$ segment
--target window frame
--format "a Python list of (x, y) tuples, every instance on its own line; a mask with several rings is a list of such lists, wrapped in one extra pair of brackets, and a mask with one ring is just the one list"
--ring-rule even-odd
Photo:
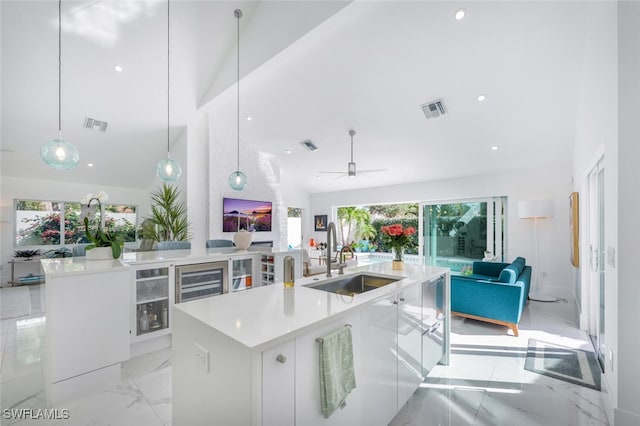
[[(78, 201), (64, 201), (48, 199), (18, 198), (13, 198), (13, 214), (12, 245), (15, 250), (34, 248), (43, 249), (51, 248), (52, 249), (78, 244), (77, 242), (65, 242), (65, 220), (66, 206), (69, 204), (82, 204)], [(55, 244), (18, 245), (17, 241), (18, 225), (18, 211), (17, 206), (19, 202), (57, 203), (59, 207), (60, 221), (60, 239), (59, 243)], [(135, 224), (134, 222), (135, 232), (134, 241), (125, 241), (125, 243), (130, 243), (138, 240), (139, 216), (139, 205), (132, 203), (125, 203), (109, 202), (104, 204), (103, 207), (110, 206), (130, 206), (135, 208)], [(105, 218), (109, 216), (105, 208)]]

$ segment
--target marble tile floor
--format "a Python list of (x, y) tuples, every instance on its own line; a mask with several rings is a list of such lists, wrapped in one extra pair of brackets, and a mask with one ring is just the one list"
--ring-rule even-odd
[[(529, 302), (521, 321), (519, 338), (506, 333), (506, 328), (466, 319), (454, 318), (452, 322), (452, 352), (450, 365), (436, 367), (392, 422), (391, 426), (414, 425), (607, 425), (600, 392), (574, 385), (524, 370), (527, 342), (530, 337), (571, 347), (592, 350), (587, 336), (576, 328), (575, 313), (566, 302), (549, 303)], [(30, 286), (31, 302), (31, 315), (0, 320), (0, 425), (112, 425), (159, 426), (171, 424), (171, 349), (165, 349), (131, 359), (123, 364), (120, 384), (115, 387), (84, 396), (61, 407), (70, 410), (68, 419), (52, 420), (12, 419), (5, 415), (5, 409), (44, 408), (42, 362), (46, 319), (43, 312), (44, 286)]]

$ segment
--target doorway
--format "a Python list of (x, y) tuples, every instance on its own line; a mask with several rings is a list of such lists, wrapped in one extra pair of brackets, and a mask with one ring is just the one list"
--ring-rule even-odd
[(605, 345), (605, 252), (604, 248), (605, 222), (605, 180), (604, 157), (598, 160), (596, 165), (589, 173), (587, 179), (588, 188), (587, 193), (588, 198), (586, 203), (587, 209), (587, 238), (589, 250), (588, 258), (589, 264), (587, 293), (588, 291), (588, 313), (589, 333), (601, 368), (604, 373), (605, 359), (604, 349)]
[(503, 261), (505, 254), (505, 243), (504, 214), (506, 207), (506, 197), (496, 197), (485, 199), (453, 201), (443, 203), (422, 203), (424, 263), (431, 266), (450, 267), (453, 272), (460, 272), (471, 267), (474, 261), (485, 259)]
[(287, 245), (289, 249), (298, 249), (302, 248), (302, 208), (288, 207), (287, 210)]

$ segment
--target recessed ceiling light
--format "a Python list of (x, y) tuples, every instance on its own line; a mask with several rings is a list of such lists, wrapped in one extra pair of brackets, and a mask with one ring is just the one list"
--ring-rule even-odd
[(482, 102), (486, 100), (486, 95), (484, 94), (479, 94), (477, 97), (477, 101), (480, 102)]
[(492, 146), (491, 149), (492, 151), (496, 151), (499, 150), (500, 147), (496, 145)]
[(285, 149), (285, 153), (287, 154), (291, 154), (292, 151), (289, 149)]
[(92, 163), (88, 163), (87, 166), (90, 167), (94, 167), (94, 164)]
[(461, 20), (465, 17), (466, 11), (465, 9), (461, 8), (462, 9), (458, 9), (455, 13), (455, 15), (454, 15), (456, 20)]
[(122, 72), (123, 70), (123, 68), (122, 67), (118, 65), (114, 65), (114, 70), (118, 72)]
[(246, 116), (246, 120), (248, 121), (252, 121), (252, 117), (250, 116)]

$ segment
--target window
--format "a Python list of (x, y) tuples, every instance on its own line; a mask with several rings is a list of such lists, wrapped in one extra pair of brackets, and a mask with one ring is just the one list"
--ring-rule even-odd
[(489, 199), (458, 201), (438, 204), (423, 204), (423, 224), (425, 264), (448, 267), (453, 271), (460, 271), (464, 268), (470, 266), (474, 261), (486, 258), (502, 261), (505, 255), (504, 248), (505, 235), (504, 222), (504, 213), (506, 209), (506, 197), (497, 197)]
[[(81, 220), (80, 214), (81, 208), (80, 203), (74, 202), (44, 201), (40, 200), (15, 200), (15, 247), (40, 246), (51, 246), (80, 243), (87, 243), (84, 226)], [(104, 204), (105, 220), (105, 229), (122, 237), (125, 242), (134, 242), (136, 238), (137, 206), (131, 205)], [(95, 220), (100, 219), (98, 214)]]

